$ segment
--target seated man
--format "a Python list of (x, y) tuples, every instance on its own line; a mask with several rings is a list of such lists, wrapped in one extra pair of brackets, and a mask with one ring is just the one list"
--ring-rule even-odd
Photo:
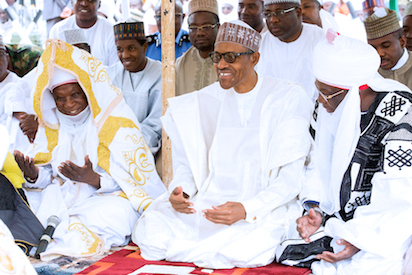
[[(15, 158), (23, 172), (28, 189), (27, 198), (38, 219), (45, 226), (48, 218), (53, 215), (59, 216), (61, 222), (57, 227), (51, 244), (41, 257), (63, 254), (81, 256), (93, 255), (111, 247), (126, 244), (137, 219), (153, 200), (166, 190), (155, 170), (153, 157), (139, 129), (140, 126), (133, 113), (122, 98), (121, 91), (109, 83), (109, 78), (104, 68), (93, 66), (98, 61), (86, 52), (60, 41), (53, 40), (43, 53), (37, 69), (35, 83), (32, 94), (34, 110), (42, 126), (38, 130), (34, 143), (25, 157), (20, 151), (15, 151)], [(30, 191), (30, 188), (42, 188), (42, 192)]]
[(396, 80), (406, 85), (410, 89), (412, 89), (412, 55), (406, 48), (406, 39), (400, 26), (396, 12), (383, 7), (373, 9), (376, 11), (364, 21), (366, 31), (367, 35), (368, 43), (375, 48), (381, 58), (381, 62), (379, 72), (384, 78), (388, 78)]
[(136, 116), (141, 126), (141, 132), (153, 154), (160, 150), (162, 129), (160, 118), (162, 114), (162, 67), (160, 62), (144, 56), (148, 46), (145, 35), (143, 22), (135, 22), (133, 23), (120, 23), (114, 26), (114, 33), (119, 61), (106, 69), (112, 81), (113, 85), (121, 89), (125, 100)]
[[(309, 242), (289, 243), (282, 255), (278, 254), (279, 261), (288, 264), (297, 264), (300, 260), (310, 265), (314, 274), (401, 274), (403, 256), (410, 243), (412, 214), (412, 168), (409, 164), (412, 138), (411, 118), (412, 94), (406, 86), (394, 80), (384, 79), (377, 74), (380, 61), (379, 56), (372, 47), (358, 40), (341, 36), (327, 32), (328, 40), (318, 44), (315, 49), (314, 73), (317, 79), (316, 84), (319, 90), (319, 109), (317, 113), (317, 123), (312, 132), (315, 136), (316, 145), (307, 174), (308, 182), (300, 195), (309, 213), (297, 220), (300, 236)], [(322, 211), (327, 212), (325, 227), (314, 234), (322, 224)], [(313, 263), (314, 254), (322, 261)]]
[(275, 248), (295, 225), (295, 218), (302, 212), (296, 198), (300, 191), (304, 162), (310, 146), (310, 137), (308, 131), (311, 108), (311, 101), (301, 86), (282, 80), (258, 75), (253, 69), (259, 59), (260, 34), (242, 21), (223, 24), (219, 30), (214, 51), (210, 54), (220, 81), (198, 91), (170, 99), (170, 106), (163, 120), (163, 125), (172, 142), (174, 176), (169, 188), (170, 192), (163, 195), (154, 202), (138, 222), (131, 238), (140, 248), (144, 259), (193, 262), (202, 267), (218, 268), (247, 267), (266, 265), (273, 261)]

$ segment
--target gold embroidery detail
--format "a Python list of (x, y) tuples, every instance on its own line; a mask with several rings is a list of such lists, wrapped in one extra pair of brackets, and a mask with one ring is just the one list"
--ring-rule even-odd
[(99, 238), (85, 226), (83, 224), (79, 223), (74, 223), (69, 226), (69, 231), (76, 230), (80, 232), (81, 234), (81, 240), (85, 242), (86, 242), (88, 250), (87, 252), (83, 252), (80, 254), (92, 254), (97, 252), (98, 248), (101, 244), (101, 242)]
[(36, 154), (34, 158), (35, 162), (35, 164), (43, 164), (47, 163), (51, 160), (52, 154), (52, 150), (56, 147), (58, 140), (58, 130), (54, 130), (46, 126), (45, 128), (45, 132), (47, 139), (47, 144), (48, 153), (40, 152)]
[[(103, 82), (107, 81), (111, 90), (115, 92), (118, 96), (121, 92), (120, 89), (111, 84), (111, 80), (106, 70), (104, 69), (100, 69), (102, 63), (97, 59), (86, 52), (82, 52), (81, 60), (84, 61), (87, 66), (89, 75), (93, 78), (96, 83)], [(97, 74), (96, 76), (96, 72), (98, 72)]]

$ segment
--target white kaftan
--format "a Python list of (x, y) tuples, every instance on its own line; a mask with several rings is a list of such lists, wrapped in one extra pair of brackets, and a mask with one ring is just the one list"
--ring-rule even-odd
[(106, 69), (112, 81), (112, 84), (120, 89), (126, 102), (130, 107), (136, 116), (141, 126), (141, 132), (153, 154), (154, 154), (160, 149), (162, 127), (160, 118), (162, 114), (162, 83), (161, 79), (162, 67), (160, 62), (149, 58), (147, 58), (147, 63), (145, 67), (142, 71), (135, 73), (131, 73), (125, 70), (121, 62), (120, 61)]
[[(116, 45), (114, 39), (114, 35), (113, 24), (106, 19), (100, 16), (99, 15), (96, 22), (91, 28), (82, 28), (85, 34), (86, 38), (91, 50), (91, 54), (106, 66), (110, 66), (118, 61)], [(61, 40), (66, 41), (64, 30), (77, 29), (81, 28), (76, 24), (75, 15), (74, 15), (57, 23), (51, 28), (49, 38), (56, 38)]]
[[(301, 187), (300, 179), (303, 172), (303, 165), (310, 146), (310, 138), (307, 131), (311, 109), (310, 100), (300, 86), (278, 79), (260, 76), (256, 86), (250, 93), (256, 92), (254, 108), (239, 108), (234, 89), (223, 90), (218, 82), (196, 92), (170, 99), (170, 107), (162, 120), (166, 131), (172, 140), (173, 152), (174, 177), (168, 189), (182, 186), (185, 193), (189, 194), (197, 213), (188, 215), (176, 212), (168, 201), (170, 193), (164, 194), (152, 203), (139, 220), (133, 232), (132, 239), (140, 248), (144, 259), (193, 262), (198, 266), (214, 268), (251, 267), (265, 265), (273, 261), (275, 248), (295, 225), (295, 221), (301, 209), (296, 200)], [(211, 222), (202, 216), (202, 210), (223, 204), (229, 201), (242, 203), (246, 211), (246, 218), (228, 226)], [(243, 114), (243, 119), (239, 113), (239, 109)]]
[(315, 45), (324, 38), (324, 31), (316, 25), (302, 23), (303, 27), (302, 31), (298, 39), (290, 43), (283, 42), (276, 37), (269, 31), (268, 31), (262, 35), (262, 41), (259, 52), (260, 52), (260, 59), (256, 67), (257, 72), (261, 75), (267, 75), (295, 82), (303, 86), (303, 87), (313, 102), (317, 99), (318, 93), (314, 83), (316, 79), (313, 73), (313, 54)]

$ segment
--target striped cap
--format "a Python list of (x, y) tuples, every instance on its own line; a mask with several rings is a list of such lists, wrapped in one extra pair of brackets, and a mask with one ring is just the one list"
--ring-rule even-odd
[(374, 7), (374, 12), (370, 17), (366, 18), (364, 22), (368, 40), (377, 39), (392, 33), (400, 29), (401, 28), (398, 20), (396, 12), (385, 7)]
[(301, 0), (264, 0), (264, 5), (278, 4), (285, 3), (295, 3), (300, 5), (301, 4)]
[(115, 41), (122, 40), (134, 39), (141, 40), (146, 40), (146, 39), (144, 31), (144, 23), (142, 22), (134, 22), (130, 23), (126, 22), (127, 23), (120, 23), (114, 26), (114, 29)]

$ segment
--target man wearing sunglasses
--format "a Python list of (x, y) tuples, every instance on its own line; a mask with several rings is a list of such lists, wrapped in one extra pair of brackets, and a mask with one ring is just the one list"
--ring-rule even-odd
[(259, 60), (260, 34), (244, 22), (238, 20), (222, 25), (217, 36), (215, 49), (210, 55), (217, 73), (219, 81), (195, 92), (169, 99), (169, 108), (163, 118), (163, 125), (172, 142), (174, 177), (169, 187), (170, 191), (157, 200), (145, 211), (144, 216), (137, 224), (132, 239), (139, 245), (144, 259), (193, 262), (199, 266), (213, 268), (253, 267), (266, 265), (274, 261), (274, 250), (288, 233), (294, 229), (296, 218), (300, 216), (302, 209), (296, 198), (300, 191), (305, 159), (310, 147), (309, 122), (311, 111), (311, 102), (300, 85), (269, 77), (258, 75), (254, 69)]
[(257, 66), (257, 71), (263, 75), (268, 75), (295, 82), (303, 86), (309, 96), (314, 102), (317, 96), (317, 91), (314, 82), (315, 80), (312, 69), (313, 57), (313, 50), (315, 46), (324, 36), (322, 29), (315, 25), (302, 23), (302, 10), (300, 6), (300, 0), (264, 0), (264, 14), (269, 31), (263, 35), (262, 44), (260, 49), (261, 57), (261, 61)]
[(318, 100), (320, 104), (311, 126), (311, 132), (316, 145), (311, 153), (311, 160), (306, 173), (307, 181), (299, 197), (308, 212), (297, 220), (297, 230), (301, 238), (292, 238), (285, 243), (284, 251), (276, 253), (279, 262), (291, 265), (311, 267), (314, 274), (401, 274), (404, 254), (410, 244), (412, 212), (412, 168), (410, 164), (412, 147), (412, 132), (411, 121), (412, 93), (406, 86), (396, 81), (382, 78), (377, 72), (379, 67), (380, 59), (373, 47), (356, 39), (346, 37), (327, 31), (328, 41), (322, 41), (315, 47), (314, 58), (314, 72), (319, 93)]
[(188, 20), (189, 30), (189, 39), (192, 45), (181, 57), (176, 60), (176, 95), (180, 95), (202, 89), (218, 80), (213, 68), (213, 63), (208, 54), (213, 51), (217, 33), (220, 25), (218, 15), (218, 5), (216, 0), (193, 0), (189, 2), (189, 14)]

